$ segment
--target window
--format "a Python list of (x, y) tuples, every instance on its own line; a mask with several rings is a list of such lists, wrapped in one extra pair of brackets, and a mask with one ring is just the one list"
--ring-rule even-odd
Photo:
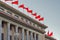
[(26, 19), (24, 19), (24, 22), (26, 22)]
[(27, 22), (28, 22), (27, 18), (26, 21)]
[(30, 40), (31, 40), (31, 31), (29, 31), (29, 36)]
[(1, 36), (2, 40), (4, 40), (4, 34), (2, 32)]
[(27, 30), (26, 29), (24, 31), (26, 37), (27, 33)]
[(34, 26), (35, 26), (34, 22), (33, 25)]
[(38, 40), (38, 33), (36, 36), (36, 40)]
[(14, 40), (18, 39), (17, 38), (16, 34), (14, 37)]
[(23, 20), (22, 16), (21, 19)]
[(3, 29), (6, 25), (7, 27), (7, 22), (3, 21), (2, 22), (2, 27)]
[(4, 11), (4, 7), (3, 9), (0, 5), (0, 11)]
[(36, 23), (35, 26), (37, 27)]
[(10, 34), (10, 40), (12, 40), (12, 36)]
[(27, 22), (30, 24), (30, 21)]
[(34, 32), (33, 34), (33, 39), (34, 37)]
[(15, 25), (11, 24), (10, 27), (11, 32), (13, 28), (15, 33), (16, 31)]
[(31, 21), (30, 24), (32, 23)]
[(28, 24), (29, 24), (29, 22), (26, 18), (25, 22)]
[(9, 11), (6, 12), (11, 15), (12, 13)]
[(17, 15), (15, 15), (15, 18), (19, 18), (19, 16)]
[(10, 30), (12, 30), (12, 25), (10, 25)]
[(18, 27), (18, 33), (22, 33), (22, 28)]
[(2, 20), (2, 29), (4, 26), (4, 24)]

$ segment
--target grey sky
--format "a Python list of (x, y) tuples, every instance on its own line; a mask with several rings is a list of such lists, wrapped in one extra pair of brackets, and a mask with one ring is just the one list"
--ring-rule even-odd
[[(58, 39), (56, 40), (59, 40), (60, 38), (60, 34), (59, 36), (60, 32), (60, 0), (19, 0), (19, 4), (25, 4), (25, 6), (31, 9), (35, 12), (37, 12), (37, 14), (38, 14), (45, 18), (45, 20), (41, 22), (48, 26), (49, 27), (45, 30), (48, 31), (49, 30), (54, 32), (54, 36), (52, 36)], [(25, 11), (26, 10), (19, 9), (16, 7), (18, 6), (12, 5), (14, 6), (12, 7), (16, 6), (14, 7), (21, 11), (23, 12), (23, 10), (25, 14), (29, 16), (32, 16)], [(33, 16), (33, 18), (34, 18), (34, 17)]]

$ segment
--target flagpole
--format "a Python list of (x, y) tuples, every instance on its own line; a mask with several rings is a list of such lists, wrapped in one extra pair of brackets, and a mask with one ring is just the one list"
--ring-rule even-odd
[(13, 0), (12, 0), (11, 5), (13, 8), (13, 3), (12, 5)]
[(19, 1), (18, 9), (21, 10), (22, 10), (22, 12), (25, 10), (21, 9), (23, 8), (19, 9), (21, 5), (22, 5), (20, 1), (22, 0), (19, 0)]
[(17, 9), (20, 9), (18, 8), (19, 2), (19, 0), (17, 0), (18, 2)]

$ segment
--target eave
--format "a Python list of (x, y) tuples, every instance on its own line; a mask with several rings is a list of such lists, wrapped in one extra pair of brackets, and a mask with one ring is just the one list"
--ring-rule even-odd
[(23, 13), (18, 10), (17, 10), (14, 8), (1, 1), (0, 2), (0, 6), (1, 6), (7, 9), (8, 10), (9, 10), (15, 13), (16, 14), (17, 14), (31, 21), (36, 24), (45, 29), (47, 28), (47, 26), (35, 20)]

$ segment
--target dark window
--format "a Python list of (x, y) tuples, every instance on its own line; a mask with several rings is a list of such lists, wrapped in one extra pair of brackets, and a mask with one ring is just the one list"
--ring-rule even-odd
[(23, 20), (22, 16), (21, 19)]
[(18, 36), (14, 36), (14, 40), (16, 40), (17, 39), (18, 40), (17, 37)]
[(2, 32), (1, 36), (2, 40), (4, 40), (4, 34)]
[(27, 22), (28, 22), (27, 18), (26, 21)]
[(18, 29), (18, 33), (21, 32), (22, 34), (21, 30), (22, 30), (19, 26)]
[(29, 23), (32, 24), (32, 22)]
[(29, 31), (30, 40), (31, 40), (31, 31)]
[(34, 22), (33, 25), (34, 26), (35, 26)]
[(5, 10), (1, 7), (0, 6), (0, 11), (4, 11)]
[(38, 33), (36, 36), (36, 40), (38, 40)]
[(9, 11), (7, 11), (8, 14), (13, 14)]
[(25, 37), (27, 34), (27, 30), (23, 30), (25, 31)]
[(10, 30), (12, 30), (12, 26), (10, 24)]
[(10, 40), (12, 40), (12, 36), (10, 36)]
[(14, 29), (14, 32), (16, 32), (16, 30), (15, 25), (11, 24), (10, 26), (10, 30)]
[(31, 32), (29, 30), (29, 35), (31, 35)]
[(2, 22), (2, 28), (6, 25), (7, 27), (7, 22), (3, 21)]
[(34, 32), (33, 34), (33, 39), (34, 37)]
[(17, 15), (14, 16), (17, 18), (19, 18), (19, 16)]
[(4, 27), (4, 23), (2, 21), (2, 29)]

